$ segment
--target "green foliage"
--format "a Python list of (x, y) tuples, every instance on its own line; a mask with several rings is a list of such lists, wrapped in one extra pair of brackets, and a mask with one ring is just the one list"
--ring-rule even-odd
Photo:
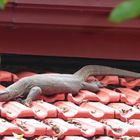
[(8, 1), (9, 0), (0, 0), (0, 9), (4, 9), (6, 4)]
[(140, 0), (128, 0), (130, 1), (125, 1), (120, 4), (115, 8), (114, 8), (109, 17), (109, 19), (111, 22), (118, 23), (129, 20), (130, 19), (132, 19), (138, 17), (140, 14)]

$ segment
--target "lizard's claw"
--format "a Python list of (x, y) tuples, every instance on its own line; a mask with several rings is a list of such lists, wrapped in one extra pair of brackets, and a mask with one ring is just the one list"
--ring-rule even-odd
[(25, 106), (30, 107), (32, 106), (32, 100), (30, 99), (25, 99), (27, 100), (23, 100), (22, 102)]
[(99, 88), (106, 87), (106, 84), (103, 83), (99, 81), (95, 81), (93, 82), (92, 83), (92, 84), (97, 86)]
[(98, 87), (102, 88), (108, 86), (104, 83), (101, 83), (101, 81)]

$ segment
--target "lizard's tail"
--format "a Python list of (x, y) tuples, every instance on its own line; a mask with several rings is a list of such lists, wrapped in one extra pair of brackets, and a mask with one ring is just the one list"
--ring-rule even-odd
[(79, 79), (80, 77), (82, 81), (86, 81), (88, 77), (88, 76), (93, 75), (97, 76), (98, 75), (109, 75), (107, 76), (115, 75), (123, 77), (127, 77), (140, 78), (140, 73), (134, 72), (129, 71), (116, 68), (108, 67), (108, 66), (92, 65), (89, 65), (85, 66), (76, 72), (75, 71), (74, 75), (79, 77)]

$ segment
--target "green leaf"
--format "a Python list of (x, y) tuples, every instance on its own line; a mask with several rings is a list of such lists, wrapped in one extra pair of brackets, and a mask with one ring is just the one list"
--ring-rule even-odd
[(6, 4), (8, 1), (9, 0), (0, 0), (0, 9), (4, 9)]
[(140, 14), (140, 0), (131, 0), (123, 2), (120, 4), (114, 9), (113, 10), (110, 15), (109, 18), (110, 21), (113, 22), (118, 23), (129, 20), (130, 19), (132, 19), (138, 17)]

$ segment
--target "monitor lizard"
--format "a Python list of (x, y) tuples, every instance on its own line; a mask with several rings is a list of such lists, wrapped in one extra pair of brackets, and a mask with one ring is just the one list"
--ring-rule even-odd
[(77, 94), (81, 90), (88, 90), (94, 92), (100, 91), (100, 87), (103, 87), (104, 85), (98, 81), (94, 81), (90, 83), (86, 82), (87, 78), (91, 75), (95, 76), (100, 75), (115, 75), (119, 76), (126, 77), (140, 78), (140, 73), (133, 72), (125, 70), (110, 67), (106, 66), (94, 65), (86, 65), (79, 70), (77, 71), (73, 74), (38, 74), (31, 76), (23, 78), (22, 78), (16, 82), (4, 89), (5, 90), (0, 91), (0, 102), (12, 100), (16, 98), (18, 98), (22, 96), (26, 97), (24, 101), (24, 104), (28, 106), (31, 104), (32, 100), (36, 100), (38, 96), (42, 94), (47, 96), (48, 95), (54, 95), (60, 93), (68, 93)]

